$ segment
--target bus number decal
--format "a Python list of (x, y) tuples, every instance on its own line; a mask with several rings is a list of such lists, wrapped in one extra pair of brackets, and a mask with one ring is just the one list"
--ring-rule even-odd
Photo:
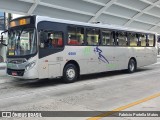
[(69, 52), (68, 55), (76, 55), (76, 52)]

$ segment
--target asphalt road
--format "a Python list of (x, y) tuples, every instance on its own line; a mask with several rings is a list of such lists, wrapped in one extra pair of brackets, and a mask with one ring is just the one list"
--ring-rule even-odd
[[(136, 73), (132, 74), (128, 74), (123, 71), (108, 72), (104, 73), (89, 75), (82, 76), (80, 80), (74, 83), (70, 84), (66, 84), (62, 83), (59, 79), (55, 79), (49, 80), (48, 79), (42, 80), (17, 80), (13, 79), (13, 82), (4, 83), (0, 84), (0, 111), (110, 111), (121, 106), (123, 106), (130, 103), (146, 97), (160, 92), (160, 58), (158, 58), (158, 63), (153, 65), (147, 66), (139, 69)], [(73, 118), (73, 120), (79, 119), (81, 118)], [(49, 118), (52, 119), (54, 118)]]

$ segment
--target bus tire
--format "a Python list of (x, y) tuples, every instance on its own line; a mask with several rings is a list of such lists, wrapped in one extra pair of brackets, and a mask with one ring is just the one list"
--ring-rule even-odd
[(63, 81), (66, 83), (72, 83), (76, 81), (78, 77), (78, 72), (77, 67), (73, 64), (68, 64), (64, 67), (63, 74)]
[(134, 59), (130, 59), (128, 65), (128, 72), (131, 73), (135, 72), (137, 67), (136, 65), (136, 61)]

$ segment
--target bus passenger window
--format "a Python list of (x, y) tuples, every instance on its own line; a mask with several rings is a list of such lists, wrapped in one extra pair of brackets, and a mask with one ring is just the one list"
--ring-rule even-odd
[(130, 42), (130, 46), (134, 47), (137, 46), (138, 40), (137, 35), (133, 33), (129, 33), (128, 35)]
[(54, 32), (49, 31), (44, 33), (48, 34), (47, 35), (47, 39), (45, 41), (45, 48), (52, 48), (63, 47), (63, 40), (62, 37), (63, 39), (62, 35), (63, 36), (62, 32), (58, 32), (54, 31)]
[(119, 46), (127, 46), (127, 36), (125, 32), (118, 32), (117, 35), (117, 42)]
[(76, 27), (68, 27), (68, 45), (83, 45), (84, 43), (84, 28)]
[(0, 55), (0, 63), (3, 62), (4, 62), (4, 58)]
[(141, 41), (141, 46), (144, 47), (146, 46), (146, 35), (144, 34), (139, 34), (139, 41)]
[(87, 45), (98, 45), (99, 44), (100, 34), (100, 33), (99, 29), (87, 29)]
[(149, 34), (147, 37), (148, 39), (147, 43), (148, 41), (148, 46), (149, 46), (153, 47), (154, 45), (154, 40), (155, 42), (154, 37), (154, 35), (153, 34)]
[(102, 41), (101, 45), (109, 45), (107, 46), (113, 45), (113, 35), (111, 31), (102, 31)]
[(158, 35), (157, 40), (158, 38), (157, 42), (160, 43), (160, 37)]

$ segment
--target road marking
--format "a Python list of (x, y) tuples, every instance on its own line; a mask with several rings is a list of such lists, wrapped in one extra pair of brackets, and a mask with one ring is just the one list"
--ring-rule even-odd
[(102, 118), (107, 117), (115, 113), (116, 112), (118, 112), (126, 109), (134, 106), (142, 103), (150, 100), (155, 98), (160, 97), (160, 93), (156, 93), (158, 94), (155, 94), (151, 96), (145, 98), (137, 101), (135, 102), (133, 102), (124, 106), (122, 106), (113, 110), (109, 112), (104, 113), (88, 119), (86, 120), (98, 120)]

